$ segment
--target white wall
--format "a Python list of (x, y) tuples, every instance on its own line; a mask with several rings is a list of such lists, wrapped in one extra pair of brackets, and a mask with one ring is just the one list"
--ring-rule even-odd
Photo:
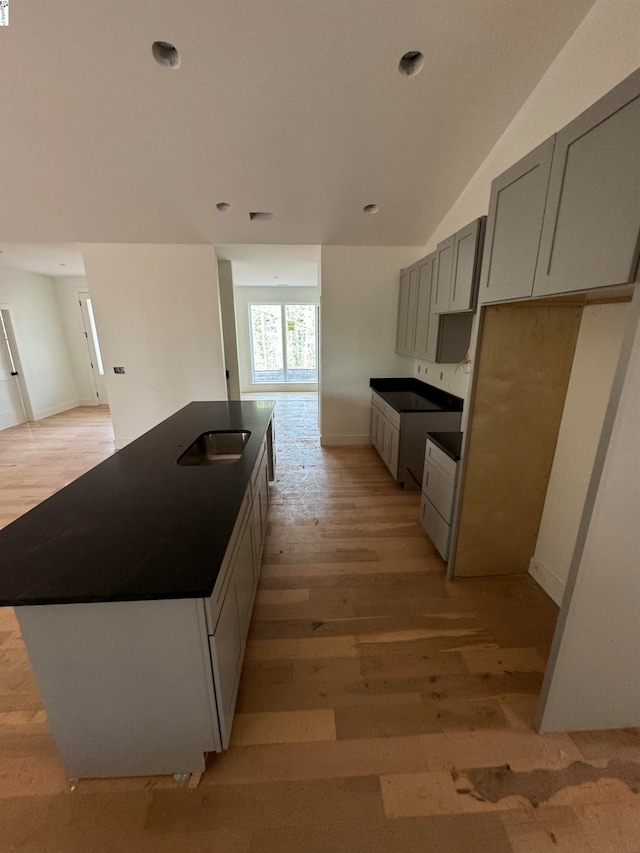
[(556, 603), (561, 604), (580, 523), (622, 342), (629, 309), (628, 302), (587, 306), (583, 311), (576, 349), (534, 556), (529, 571)]
[(27, 388), (31, 411), (27, 414), (38, 420), (80, 405), (73, 370), (56, 298), (53, 280), (49, 277), (2, 267), (0, 271), (0, 306), (9, 308), (15, 337), (23, 372), (23, 379)]
[(317, 391), (317, 383), (256, 384), (252, 383), (249, 320), (249, 305), (253, 303), (274, 304), (319, 304), (319, 289), (315, 287), (258, 287), (240, 286), (234, 288), (234, 294), (241, 391), (245, 392), (294, 391)]
[(399, 269), (412, 263), (420, 257), (421, 249), (413, 247), (323, 246), (321, 252), (322, 277), (321, 292), (322, 339), (321, 362), (322, 377), (321, 396), (321, 444), (360, 444), (369, 442), (370, 402), (369, 380), (373, 377), (407, 376), (411, 374), (412, 360), (394, 353), (399, 285)]
[[(547, 71), (450, 210), (429, 238), (420, 255), (426, 255), (437, 247), (437, 243), (478, 217), (488, 212), (491, 181), (548, 137), (558, 131), (640, 66), (640, 3), (636, 0), (598, 0)], [(466, 398), (469, 388), (456, 377), (452, 386), (453, 367), (445, 367), (443, 380), (438, 379), (442, 366), (434, 368), (427, 363), (420, 363), (421, 375), (417, 372), (419, 363), (415, 362), (414, 375), (423, 379), (425, 366), (429, 368), (428, 382)]]
[(637, 289), (629, 315), (628, 326), (595, 465), (596, 475), (590, 485), (559, 621), (543, 686), (541, 731), (623, 728), (640, 725), (640, 669), (638, 659), (640, 612), (640, 441), (640, 289)]
[[(226, 396), (217, 274), (217, 261), (214, 247), (209, 245), (85, 244), (83, 248), (85, 266), (101, 340), (109, 401), (117, 448), (133, 440), (193, 400), (225, 400)], [(113, 366), (125, 366), (125, 375), (114, 375)]]
[(79, 405), (96, 405), (97, 401), (94, 383), (91, 375), (91, 371), (79, 302), (79, 292), (88, 290), (87, 277), (79, 276), (53, 278), (54, 290), (68, 349), (78, 395)]

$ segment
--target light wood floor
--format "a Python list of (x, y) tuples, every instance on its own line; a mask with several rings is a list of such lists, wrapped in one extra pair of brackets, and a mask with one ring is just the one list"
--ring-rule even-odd
[[(254, 612), (230, 750), (212, 759), (198, 789), (192, 791), (168, 778), (81, 780), (72, 792), (62, 773), (11, 609), (0, 609), (0, 849), (44, 853), (110, 851), (198, 851), (234, 853), (414, 853), (503, 853), (639, 853), (640, 841), (640, 732), (636, 731), (536, 735), (532, 720), (558, 609), (530, 578), (476, 579), (449, 585), (444, 579), (444, 565), (417, 524), (418, 496), (398, 490), (372, 447), (319, 448), (314, 394), (278, 397), (278, 464), (262, 578)], [(106, 410), (82, 409), (0, 433), (0, 519), (5, 524), (111, 453), (113, 438)]]

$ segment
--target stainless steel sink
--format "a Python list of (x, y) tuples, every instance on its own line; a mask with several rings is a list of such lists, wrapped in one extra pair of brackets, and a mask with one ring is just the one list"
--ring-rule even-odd
[(180, 465), (190, 466), (227, 464), (235, 462), (241, 458), (250, 436), (250, 431), (212, 431), (201, 434), (182, 454), (176, 462)]

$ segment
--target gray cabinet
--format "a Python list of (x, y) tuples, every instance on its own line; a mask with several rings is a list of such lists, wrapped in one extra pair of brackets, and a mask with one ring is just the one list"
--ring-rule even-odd
[(400, 435), (400, 429), (401, 415), (393, 410), (379, 395), (372, 391), (371, 416), (371, 422), (370, 433), (371, 441), (395, 480), (401, 481), (401, 473), (399, 465)]
[(451, 536), (451, 526), (456, 489), (458, 464), (427, 438), (422, 486), (420, 519), (422, 527), (429, 536), (443, 559), (448, 559)]
[(437, 267), (435, 279), (435, 294), (432, 305), (432, 310), (436, 313), (445, 313), (449, 311), (449, 306), (454, 253), (454, 234), (450, 237), (438, 244), (436, 252), (437, 258)]
[(413, 351), (418, 295), (418, 276), (417, 263), (401, 272), (398, 309), (398, 320), (396, 338), (396, 352), (402, 355), (411, 356)]
[(438, 245), (437, 249), (438, 263), (436, 282), (436, 293), (433, 305), (434, 312), (441, 314), (474, 311), (483, 249), (485, 217), (481, 217), (472, 222)]
[(453, 257), (453, 265), (449, 303), (449, 312), (460, 312), (471, 311), (475, 309), (484, 238), (486, 217), (480, 217), (456, 233), (454, 238)]
[(638, 70), (557, 134), (533, 292), (534, 296), (581, 290), (630, 282), (634, 279), (638, 260), (638, 244), (640, 233), (640, 70)]
[(479, 298), (481, 304), (585, 290), (634, 281), (637, 275), (640, 243), (640, 70), (634, 73), (568, 125), (494, 180), (492, 184), (485, 251)]
[[(370, 437), (372, 443), (395, 480), (409, 489), (419, 488), (426, 437), (428, 430), (439, 431), (458, 430), (461, 422), (461, 411), (423, 411), (399, 412), (386, 402), (379, 394), (372, 390), (371, 403)], [(409, 469), (417, 458), (418, 470), (412, 467), (412, 474)]]
[(429, 358), (431, 338), (433, 341), (433, 352), (435, 356), (437, 329), (437, 316), (431, 312), (433, 285), (437, 268), (436, 253), (434, 252), (418, 262), (417, 267), (418, 290), (414, 344), (412, 355), (415, 358), (435, 361), (435, 358)]
[(437, 288), (436, 278), (438, 269), (437, 252), (433, 252), (417, 263), (418, 290), (414, 344), (412, 357), (436, 363), (457, 363), (466, 356), (470, 344), (472, 316), (466, 313), (452, 314), (439, 314), (434, 311)]
[(533, 289), (555, 138), (551, 137), (494, 180), (492, 184), (483, 260), (479, 291), (479, 303), (484, 304), (510, 299), (530, 297)]

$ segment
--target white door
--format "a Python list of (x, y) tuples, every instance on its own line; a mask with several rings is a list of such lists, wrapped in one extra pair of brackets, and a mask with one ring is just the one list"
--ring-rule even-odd
[(89, 292), (79, 292), (79, 302), (82, 318), (85, 338), (87, 346), (87, 352), (88, 362), (96, 395), (96, 405), (106, 405), (108, 401), (104, 377), (104, 369), (91, 298)]
[(22, 399), (15, 359), (12, 351), (8, 333), (8, 312), (3, 309), (0, 313), (0, 429), (5, 429), (26, 422), (27, 419)]

